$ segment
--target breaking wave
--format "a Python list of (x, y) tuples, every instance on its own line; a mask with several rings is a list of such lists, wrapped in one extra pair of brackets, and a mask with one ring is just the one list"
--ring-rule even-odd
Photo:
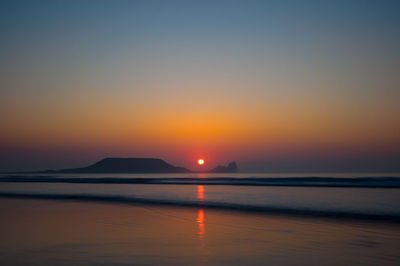
[(291, 186), (314, 187), (338, 187), (383, 188), (400, 188), (400, 177), (359, 177), (355, 178), (321, 177), (276, 177), (278, 178), (269, 177), (265, 178), (261, 177), (252, 177), (240, 178), (228, 177), (194, 178), (190, 177), (146, 178), (132, 178), (110, 177), (68, 177), (46, 176), (17, 176), (13, 175), (0, 178), (0, 182), (16, 182), (69, 183), (94, 184), (151, 184), (166, 185), (170, 184), (177, 185), (221, 185), (244, 186)]

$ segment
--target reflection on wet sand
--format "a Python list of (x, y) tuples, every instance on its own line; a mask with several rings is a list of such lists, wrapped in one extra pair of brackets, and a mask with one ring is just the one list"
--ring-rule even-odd
[[(205, 237), (205, 214), (203, 209), (199, 209), (197, 213), (196, 222), (198, 226), (198, 228), (197, 235), (200, 242), (200, 246), (202, 257), (201, 265), (206, 265), (208, 260), (208, 253), (204, 237)], [(197, 187), (197, 201), (201, 203), (204, 199), (204, 186), (200, 185), (198, 186)]]
[[(303, 219), (292, 216), (265, 215), (240, 212), (223, 212), (211, 209), (176, 208), (169, 206), (106, 204), (72, 201), (59, 201), (0, 199), (0, 210), (4, 217), (0, 221), (0, 265), (55, 265), (59, 266), (80, 265), (223, 265), (299, 265), (314, 265), (318, 262), (323, 265), (399, 265), (400, 230), (398, 224), (390, 224), (358, 222), (350, 222), (320, 219)], [(195, 187), (191, 190), (185, 189), (197, 198), (199, 189)], [(203, 193), (206, 201), (209, 197), (208, 190)], [(207, 217), (207, 229), (205, 224)]]
[[(205, 232), (205, 225), (204, 220), (205, 222), (204, 215), (204, 211), (203, 209), (199, 209), (197, 215), (196, 222), (198, 225), (198, 230), (197, 234), (201, 242), (203, 240)], [(204, 186), (200, 185), (198, 186), (197, 187), (197, 198), (199, 202), (202, 202), (204, 199)]]
[(204, 240), (203, 239), (205, 233), (204, 218), (204, 210), (199, 208), (197, 216), (196, 221), (198, 225), (198, 232), (197, 234), (200, 240)]

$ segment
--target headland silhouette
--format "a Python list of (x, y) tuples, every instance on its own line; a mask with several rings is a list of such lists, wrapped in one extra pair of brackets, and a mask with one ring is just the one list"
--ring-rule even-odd
[(198, 171), (193, 171), (183, 167), (175, 166), (164, 161), (164, 160), (156, 158), (106, 158), (86, 167), (55, 170), (50, 170), (35, 172), (38, 173), (194, 173), (198, 172), (203, 173), (232, 173), (237, 172), (237, 166), (236, 162), (231, 162), (226, 166), (218, 166), (210, 170)]

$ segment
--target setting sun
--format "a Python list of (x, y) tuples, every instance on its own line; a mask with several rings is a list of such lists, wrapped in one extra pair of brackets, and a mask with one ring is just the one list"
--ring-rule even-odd
[(199, 159), (197, 163), (200, 165), (203, 165), (205, 163), (204, 160), (205, 159)]

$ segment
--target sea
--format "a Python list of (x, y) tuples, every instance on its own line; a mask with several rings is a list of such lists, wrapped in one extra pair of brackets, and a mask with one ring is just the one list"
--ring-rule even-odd
[[(233, 265), (400, 265), (400, 173), (371, 174), (353, 173), (239, 173), (213, 174), (198, 173), (184, 174), (42, 174), (0, 174), (0, 209), (1, 213), (0, 232), (4, 235), (0, 257), (0, 265), (51, 265), (55, 263), (63, 265)], [(93, 226), (100, 231), (92, 232), (82, 239), (83, 229), (90, 231)], [(57, 227), (68, 231), (70, 235), (58, 232)], [(139, 226), (134, 223), (138, 218), (144, 223)], [(98, 219), (92, 221), (89, 214)], [(126, 239), (126, 233), (133, 238)], [(108, 254), (104, 259), (101, 255)], [(169, 252), (161, 251), (167, 248)], [(56, 249), (52, 254), (51, 248)]]

